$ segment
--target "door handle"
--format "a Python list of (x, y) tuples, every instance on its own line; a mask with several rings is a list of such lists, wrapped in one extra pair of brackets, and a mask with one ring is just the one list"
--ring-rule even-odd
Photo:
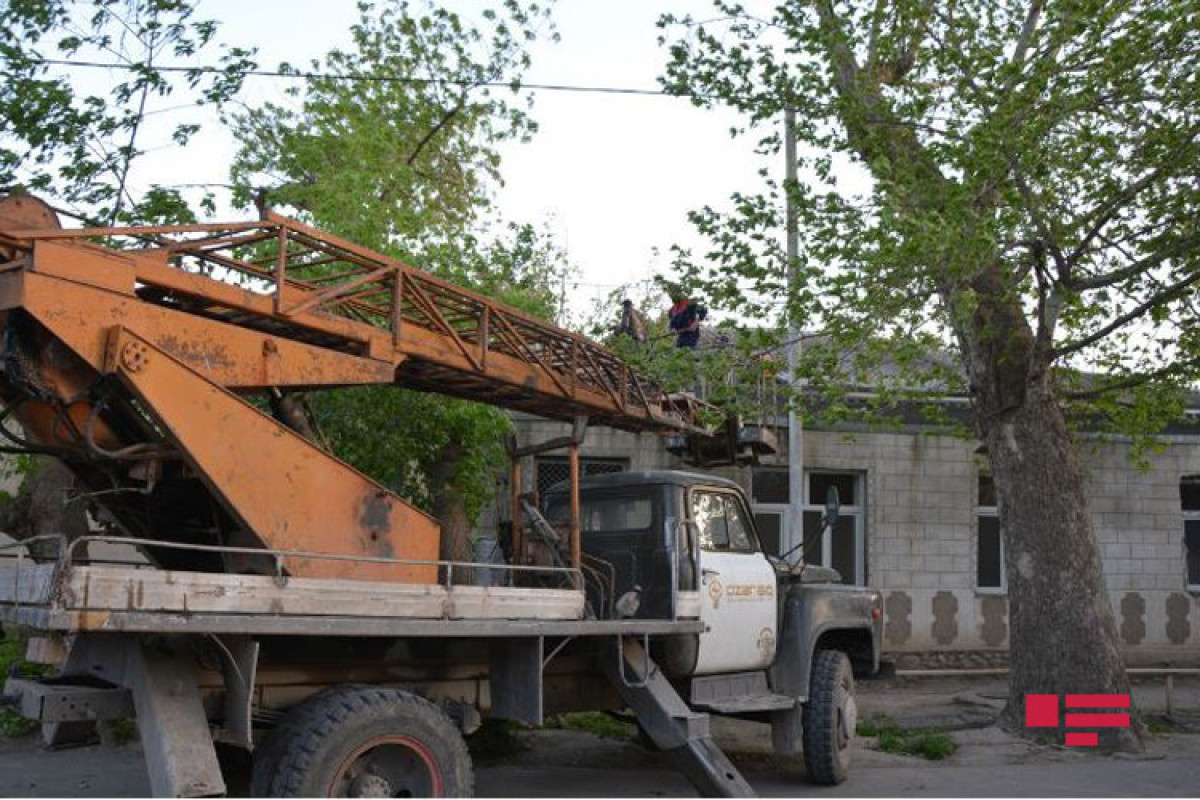
[(702, 568), (702, 578), (719, 577), (721, 573), (717, 570), (709, 568)]

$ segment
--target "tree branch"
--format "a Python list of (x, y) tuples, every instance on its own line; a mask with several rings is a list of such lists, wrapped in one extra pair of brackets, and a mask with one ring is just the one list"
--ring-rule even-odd
[(1139, 387), (1153, 381), (1183, 373), (1190, 368), (1200, 366), (1200, 356), (1171, 364), (1154, 371), (1107, 383), (1099, 387), (1072, 392), (1067, 392), (1062, 395), (1065, 399), (1078, 400), (1092, 399), (1110, 393)]
[[(1103, 203), (1079, 220), (1077, 224), (1081, 224), (1091, 217), (1095, 218), (1087, 233), (1082, 237), (1069, 256), (1069, 260), (1073, 263), (1077, 261), (1088, 245), (1123, 207), (1137, 195), (1162, 177), (1169, 165), (1174, 166), (1182, 162), (1172, 157), (1168, 157), (1163, 166), (1153, 170), (1128, 186), (1116, 195)], [(1195, 133), (1189, 138), (1195, 138)]]
[(413, 151), (406, 160), (406, 166), (412, 166), (422, 151), (430, 142), (462, 109), (466, 105), (467, 95), (471, 87), (460, 96), (458, 103), (445, 114), (425, 135), (417, 144)]
[[(840, 97), (852, 106), (842, 116), (851, 145), (868, 163), (883, 154), (894, 165), (918, 164), (943, 184), (944, 179), (940, 172), (929, 163), (925, 152), (910, 126), (900, 121), (883, 100), (873, 76), (869, 80), (858, 63), (849, 45), (843, 23), (834, 10), (832, 0), (817, 0), (816, 7), (834, 80), (834, 86)], [(873, 125), (885, 125), (896, 128), (894, 135), (872, 136), (869, 129)]]
[(1064, 256), (1060, 247), (1041, 211), (1040, 205), (1018, 164), (1015, 158), (1010, 157), (1009, 162), (1011, 171), (1021, 196), (1038, 232), (1039, 237), (1049, 251), (1058, 270), (1060, 279), (1064, 280), (1069, 277), (1071, 266)]
[(1190, 251), (1200, 242), (1200, 235), (1193, 234), (1179, 239), (1170, 245), (1125, 267), (1110, 272), (1083, 278), (1072, 277), (1061, 282), (1064, 287), (1072, 291), (1080, 292), (1108, 287), (1133, 277), (1157, 265), (1168, 258)]
[(1053, 351), (1053, 357), (1058, 358), (1077, 352), (1104, 338), (1111, 333), (1141, 316), (1159, 304), (1175, 299), (1180, 296), (1200, 280), (1200, 270), (1188, 276), (1149, 298), (1128, 312), (1116, 318), (1106, 325), (1084, 338), (1067, 343)]
[[(1011, 59), (1013, 65), (1019, 67), (1023, 64), (1034, 33), (1037, 28), (1044, 6), (1044, 0), (1033, 0), (1030, 5)], [(1015, 74), (1013, 79), (1010, 83), (1010, 89), (1015, 79)]]

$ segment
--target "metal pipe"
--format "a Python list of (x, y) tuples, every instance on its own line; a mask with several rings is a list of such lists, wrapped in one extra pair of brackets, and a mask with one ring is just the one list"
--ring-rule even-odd
[(521, 491), (521, 469), (519, 457), (514, 453), (511, 463), (511, 517), (512, 565), (522, 564), (524, 560), (521, 521), (520, 495)]
[(570, 485), (570, 529), (571, 565), (573, 569), (579, 569), (581, 562), (581, 506), (579, 481), (580, 475), (579, 443), (574, 437), (568, 449), (569, 459)]
[(788, 476), (790, 520), (787, 547), (781, 546), (781, 553), (796, 548), (803, 541), (804, 446), (802, 413), (796, 413), (801, 384), (797, 375), (801, 352), (800, 321), (793, 306), (798, 282), (798, 215), (793, 197), (797, 174), (795, 111), (790, 107), (785, 110), (784, 141), (785, 156), (786, 240), (788, 303), (786, 308), (788, 323), (788, 378), (789, 382), (788, 411)]
[(97, 541), (174, 549), (280, 557), (304, 558), (367, 563), (390, 563), (408, 565), (467, 567), (492, 566), (497, 569), (514, 571), (561, 573), (571, 574), (579, 581), (579, 570), (573, 568), (536, 565), (484, 565), (477, 562), (445, 560), (394, 558), (299, 550), (256, 548), (218, 545), (207, 545), (130, 537), (99, 535), (89, 535), (73, 540), (67, 548), (65, 560), (68, 564), (73, 558), (75, 549), (83, 543)]

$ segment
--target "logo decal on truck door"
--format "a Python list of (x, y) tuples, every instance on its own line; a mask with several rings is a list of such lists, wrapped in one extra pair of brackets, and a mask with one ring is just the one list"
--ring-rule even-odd
[(724, 589), (722, 584), (716, 577), (709, 580), (708, 593), (712, 600), (714, 609), (719, 608), (720, 602)]

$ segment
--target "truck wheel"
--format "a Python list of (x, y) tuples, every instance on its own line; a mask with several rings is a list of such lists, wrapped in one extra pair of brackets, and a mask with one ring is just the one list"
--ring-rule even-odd
[(855, 732), (857, 713), (851, 664), (844, 652), (833, 650), (819, 650), (814, 655), (809, 697), (803, 709), (802, 735), (805, 764), (811, 780), (821, 785), (834, 785), (843, 782), (847, 777)]
[(282, 754), (273, 766), (267, 794), (278, 797), (465, 797), (473, 795), (473, 773), (466, 745), (451, 721), (437, 706), (413, 694), (394, 689), (365, 687), (343, 687), (318, 694), (293, 713), (279, 729), (278, 751)]

